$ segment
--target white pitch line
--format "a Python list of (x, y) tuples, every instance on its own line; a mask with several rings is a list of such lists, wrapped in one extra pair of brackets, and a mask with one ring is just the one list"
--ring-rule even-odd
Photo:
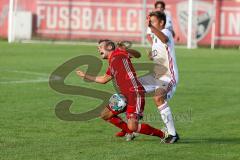
[(0, 70), (1, 71), (9, 72), (18, 73), (26, 74), (31, 75), (36, 75), (46, 77), (50, 76), (49, 75), (49, 74), (37, 72), (26, 71), (12, 70)]
[(19, 84), (34, 83), (40, 83), (47, 82), (50, 80), (46, 79), (39, 79), (35, 80), (27, 80), (13, 81), (6, 81), (0, 82), (0, 84)]
[(38, 76), (39, 77), (35, 77), (38, 79), (20, 80), (16, 80), (10, 81), (12, 80), (4, 81), (0, 81), (0, 84), (19, 84), (34, 83), (40, 83), (47, 82), (49, 81), (48, 76), (49, 78), (49, 74), (36, 72), (27, 71), (11, 70), (0, 70), (1, 73), (1, 71), (13, 73), (25, 74), (34, 76)]

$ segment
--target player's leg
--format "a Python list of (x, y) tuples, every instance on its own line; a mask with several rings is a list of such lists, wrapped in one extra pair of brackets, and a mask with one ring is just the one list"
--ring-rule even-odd
[[(168, 88), (169, 84), (170, 81), (171, 83), (171, 79), (167, 77), (161, 77), (161, 80), (158, 80), (151, 75), (146, 75), (148, 76), (141, 77), (139, 80), (140, 82), (143, 86), (146, 92), (149, 93), (153, 91), (155, 91), (154, 101), (164, 122), (166, 127), (167, 127), (169, 134), (176, 135), (176, 133), (172, 117), (172, 114), (170, 109), (168, 106), (166, 99), (166, 92)], [(167, 121), (167, 119), (168, 118), (171, 120)], [(155, 89), (158, 88), (157, 90)]]
[[(156, 83), (156, 79), (152, 76), (154, 75), (149, 75), (145, 76), (141, 77), (140, 76), (139, 81), (142, 85), (147, 93), (154, 92), (157, 85)], [(116, 136), (121, 137), (125, 135), (126, 133), (125, 134), (123, 130), (118, 132), (117, 131)]]
[(115, 134), (116, 137), (124, 137), (126, 134), (127, 133), (123, 130), (120, 131)]
[(138, 133), (152, 136), (156, 136), (161, 138), (164, 139), (165, 137), (165, 133), (160, 130), (153, 127), (145, 123), (139, 123), (138, 116), (139, 118), (139, 116), (135, 114), (131, 114), (129, 118), (128, 119), (128, 128), (132, 131)]
[[(146, 93), (150, 93), (153, 91), (155, 91), (154, 101), (165, 124), (169, 133), (169, 134), (173, 134), (173, 136), (177, 135), (174, 125), (172, 115), (170, 108), (167, 103), (166, 98), (167, 90), (170, 88), (171, 90), (171, 86), (169, 86), (170, 81), (171, 83), (171, 79), (167, 77), (161, 77), (161, 80), (158, 80), (151, 75), (146, 75), (148, 76), (141, 77), (139, 80), (140, 82), (143, 86), (146, 92)], [(168, 121), (166, 117), (168, 117), (169, 120)], [(155, 89), (158, 88), (157, 90)]]
[(128, 127), (131, 131), (147, 135), (156, 136), (157, 136), (164, 139), (165, 135), (161, 130), (154, 128), (149, 125), (145, 123), (141, 123), (140, 125), (139, 120), (141, 116), (142, 118), (142, 114), (144, 110), (145, 100), (144, 93), (138, 93), (135, 95), (129, 95), (129, 99), (127, 108), (126, 112), (128, 121)]
[(129, 130), (126, 122), (125, 122), (120, 118), (122, 117), (116, 116), (120, 113), (118, 113), (114, 111), (113, 111), (107, 107), (105, 107), (101, 114), (101, 118), (106, 121), (112, 124), (121, 129), (126, 133), (131, 133), (133, 132)]
[(171, 110), (166, 99), (166, 94), (167, 96), (166, 90), (162, 88), (157, 88), (155, 92), (154, 101), (156, 105), (157, 106), (162, 119), (167, 129), (169, 136), (170, 137), (166, 140), (168, 144), (169, 143), (173, 143), (176, 142), (179, 138), (176, 132), (175, 125), (174, 127), (174, 122)]
[(167, 128), (169, 134), (174, 136), (176, 135), (176, 131), (174, 125), (173, 118), (170, 107), (169, 108), (168, 103), (165, 98), (166, 96), (166, 91), (164, 89), (160, 88), (157, 88), (155, 92), (154, 101), (158, 109), (162, 119), (164, 123)]

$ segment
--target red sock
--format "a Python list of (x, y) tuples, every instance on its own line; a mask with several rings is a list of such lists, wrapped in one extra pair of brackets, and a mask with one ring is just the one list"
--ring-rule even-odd
[(141, 125), (141, 129), (140, 129), (139, 133), (147, 135), (156, 136), (160, 137), (161, 138), (165, 137), (164, 136), (164, 134), (161, 130), (154, 128), (147, 124), (142, 123)]
[(129, 130), (126, 122), (124, 122), (119, 116), (115, 116), (107, 120), (109, 122), (117, 127), (121, 129), (127, 133), (131, 133), (133, 132)]

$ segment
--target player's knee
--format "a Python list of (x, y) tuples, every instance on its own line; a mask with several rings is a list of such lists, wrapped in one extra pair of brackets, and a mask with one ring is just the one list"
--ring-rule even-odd
[(154, 96), (153, 98), (155, 102), (160, 102), (162, 97), (160, 96)]
[(153, 97), (154, 102), (158, 101), (158, 97), (156, 96)]
[(128, 129), (133, 132), (137, 132), (138, 128), (138, 125), (130, 124), (128, 124)]
[(105, 113), (107, 112), (103, 112), (100, 114), (100, 118), (104, 120), (108, 120), (110, 118), (109, 114)]
[(132, 118), (128, 119), (128, 129), (133, 132), (137, 132), (138, 128), (138, 120), (135, 118)]
[(156, 105), (158, 106), (163, 104), (165, 100), (164, 100), (163, 96), (159, 95), (158, 96), (154, 96), (153, 98)]
[(100, 117), (101, 119), (106, 120), (107, 120), (114, 116), (112, 112), (107, 108), (106, 108), (101, 112)]
[(101, 113), (100, 116), (101, 119), (106, 120), (107, 120), (107, 118), (105, 114)]

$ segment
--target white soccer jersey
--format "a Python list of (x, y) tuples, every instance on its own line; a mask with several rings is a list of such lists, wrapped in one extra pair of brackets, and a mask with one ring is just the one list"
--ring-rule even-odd
[(144, 88), (146, 93), (150, 93), (160, 88), (165, 90), (167, 94), (166, 95), (167, 100), (171, 99), (175, 92), (178, 81), (178, 69), (176, 61), (174, 44), (174, 40), (171, 31), (168, 29), (162, 29), (164, 30), (160, 30), (168, 37), (168, 41), (167, 44), (162, 43), (160, 39), (154, 34), (152, 34), (153, 41), (152, 48), (152, 57), (155, 64), (153, 70), (153, 74), (146, 75), (139, 78), (140, 83), (141, 83)]
[(178, 82), (178, 69), (176, 61), (174, 44), (174, 40), (171, 31), (167, 29), (162, 29), (164, 30), (160, 31), (168, 37), (168, 41), (167, 44), (162, 43), (160, 39), (154, 34), (153, 35), (152, 54), (153, 61), (157, 64), (154, 70), (155, 73), (158, 79), (162, 77), (169, 77), (176, 85)]

